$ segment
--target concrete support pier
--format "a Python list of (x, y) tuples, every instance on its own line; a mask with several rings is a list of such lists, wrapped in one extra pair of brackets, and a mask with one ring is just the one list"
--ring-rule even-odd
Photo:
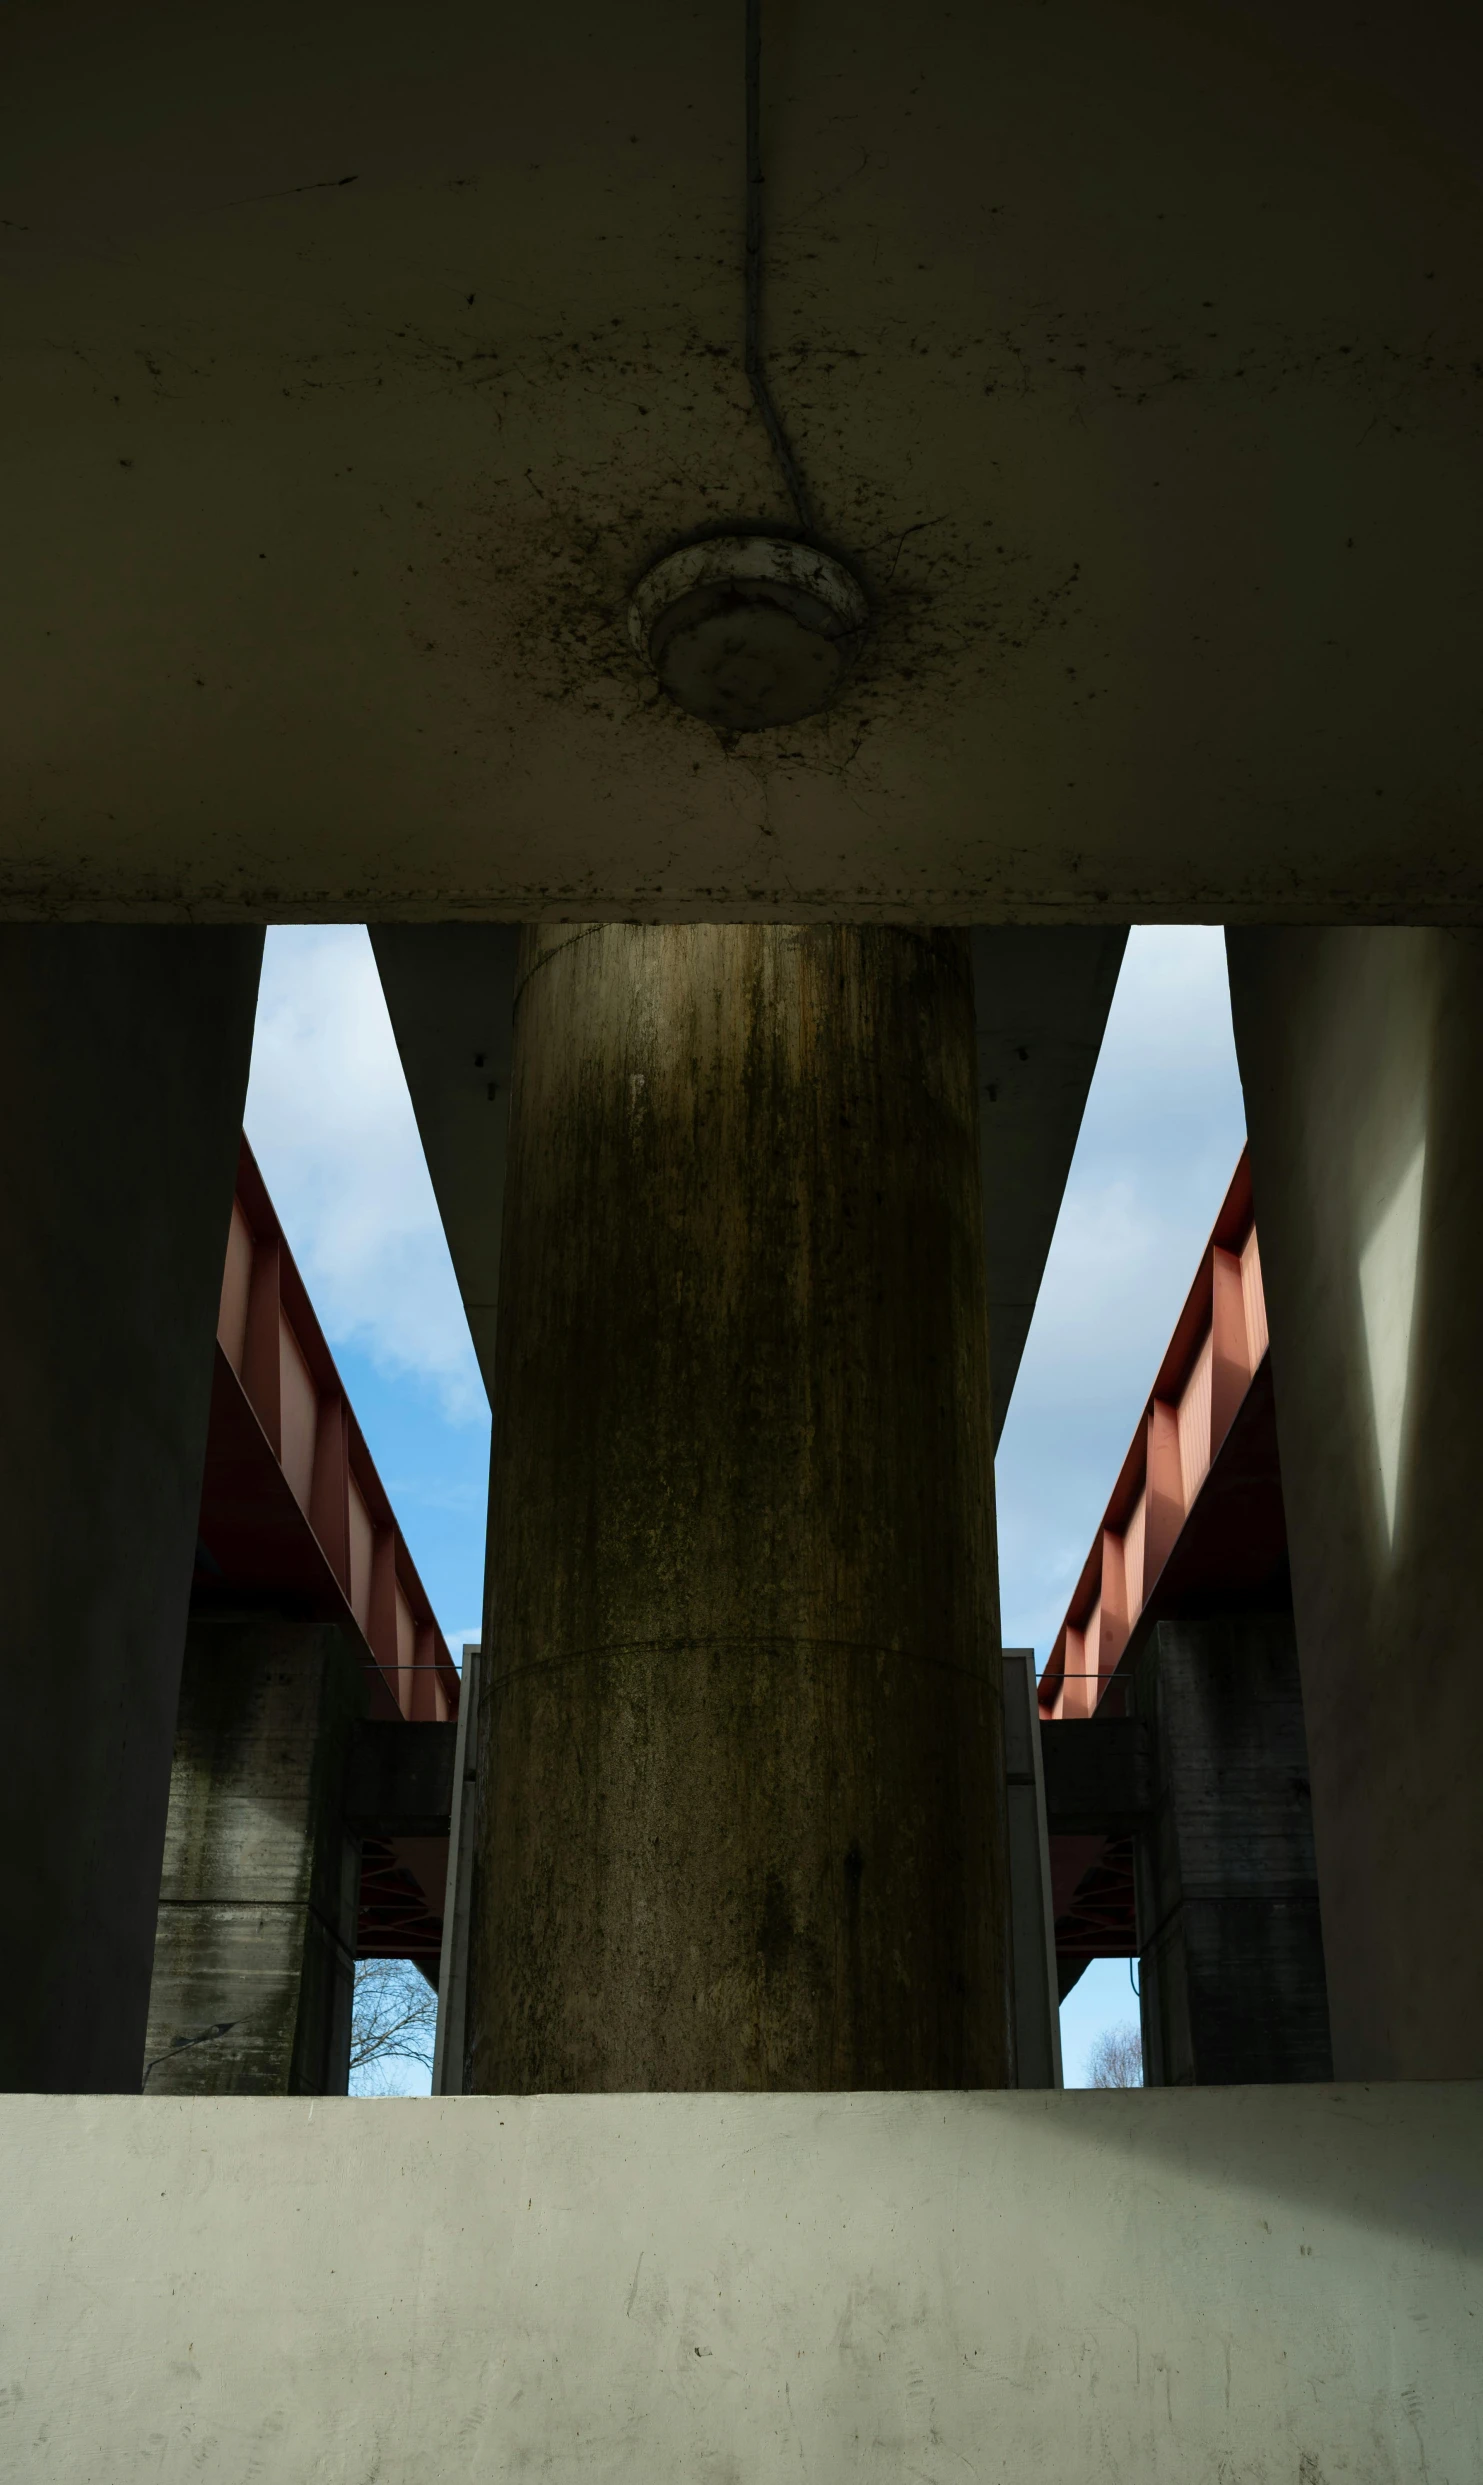
[(10, 1918), (6, 2009), (0, 2016), (0, 2088), (137, 2091), (143, 2052), (177, 1698), (200, 1497), (217, 1310), (240, 1137), (262, 937), (260, 930), (16, 926), (0, 929), (0, 1060), (3, 1064), (5, 1198), (0, 1217), (0, 1316), (8, 1456), (0, 1512), (0, 1574), (5, 1580), (6, 1818), (25, 1889)]
[(1336, 2077), (1461, 2079), (1483, 2073), (1483, 1666), (1478, 1645), (1479, 1421), (1483, 1397), (1483, 935), (1471, 930), (1244, 930), (1227, 935), (1235, 1034), (1246, 1098), (1312, 1776), (1313, 1810)]
[(486, 2091), (994, 2087), (1010, 2078), (1001, 1700), (973, 983), (966, 935), (881, 929), (597, 926), (526, 933), (517, 1002), (495, 1405), (483, 1820), (475, 1869), (468, 2007), (469, 2087)]
[(1332, 2071), (1302, 1698), (1291, 1614), (1254, 1612), (1159, 1623), (1138, 1668), (1138, 1702), (1150, 1730), (1158, 1792), (1151, 1819), (1136, 1839), (1144, 2079), (1151, 2086), (1327, 2080)]
[(344, 1820), (344, 1781), (351, 1730), (366, 1706), (362, 1671), (334, 1627), (268, 1611), (193, 1616), (187, 1643), (172, 1774), (144, 2075), (147, 2094), (344, 2094), (348, 2080), (360, 1851)]

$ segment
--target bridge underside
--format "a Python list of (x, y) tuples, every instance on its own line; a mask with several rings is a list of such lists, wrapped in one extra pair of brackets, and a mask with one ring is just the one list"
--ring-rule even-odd
[(1151, 5), (908, 11), (829, 0), (767, 13), (761, 74), (769, 249), (763, 316), (774, 387), (825, 536), (859, 567), (876, 609), (870, 645), (833, 710), (729, 743), (669, 704), (627, 642), (626, 591), (649, 559), (698, 527), (792, 515), (741, 368), (743, 59), (739, 10), (446, 7), (431, 24), (343, 5), (190, 14), (155, 0), (112, 22), (68, 0), (11, 28), (3, 192), (7, 738), (0, 904), (10, 914), (148, 919), (489, 917), (1469, 920), (1479, 909), (1477, 298), (1483, 276), (1476, 14), (1439, 1), (1354, 20), (1309, 0), (1182, 13)]
[[(15, 1848), (30, 1864), (0, 2058), (6, 2089), (138, 2089), (220, 1288), (263, 919), (372, 923), (481, 1353), (493, 1353), (500, 1081), (451, 957), (402, 948), (536, 922), (514, 1048), (485, 1745), (503, 1759), (470, 1879), (473, 2085), (926, 2089), (896, 2100), (487, 2098), (435, 2109), (395, 2161), (354, 2109), (13, 2100), (23, 2385), (7, 2395), (27, 2474), (194, 2475), (213, 2459), (315, 2475), (355, 2437), (395, 2485), (469, 2455), (724, 2479), (800, 2457), (831, 2481), (1019, 2444), (1025, 2476), (1478, 2472), (1469, 2295), (1483, 1997), (1457, 1970), (1483, 1939), (1475, 1557), (1483, 990), (1477, 412), (1483, 241), (1477, 15), (1443, 0), (1347, 19), (1321, 1), (766, 9), (761, 86), (769, 243), (761, 317), (774, 388), (826, 540), (869, 590), (870, 638), (834, 707), (798, 725), (727, 739), (668, 704), (625, 629), (635, 577), (697, 529), (788, 525), (793, 513), (742, 369), (742, 8), (196, 9), (56, 4), (11, 28), (0, 150), (0, 435), (8, 483), (0, 840), (0, 1053), (10, 1074), (0, 1268), (10, 1453), (0, 1511)], [(1008, 2075), (991, 1456), (1107, 1001), (1102, 949), (1132, 919), (1225, 920), (1260, 1211), (1333, 2054), (1341, 2081), (1176, 2100), (958, 2097)], [(798, 923), (797, 934), (596, 931), (580, 953), (553, 925)], [(370, 1804), (354, 1818), (396, 1858), (432, 1816)], [(1168, 1651), (1170, 1700), (1219, 1664), (1216, 1640)], [(1003, 933), (992, 1008), (973, 1013), (974, 948)]]

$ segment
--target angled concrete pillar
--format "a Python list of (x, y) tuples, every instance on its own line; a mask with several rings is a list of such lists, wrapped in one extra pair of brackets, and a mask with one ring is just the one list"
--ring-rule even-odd
[(0, 2088), (137, 2090), (143, 2051), (177, 1698), (200, 1493), (215, 1328), (249, 1058), (262, 935), (258, 930), (9, 926), (0, 931), (0, 1075), (4, 1088), (4, 1201), (0, 1211), (0, 1316), (6, 1456), (0, 1518), (8, 1830), (24, 1869), (7, 1935), (7, 2007), (0, 2017)]
[[(996, 1444), (1008, 1410), (1126, 943), (1126, 927), (995, 925), (968, 934), (974, 974), (992, 1410)], [(371, 926), (372, 943), (478, 1359), (492, 1400), (514, 998), (520, 939), (518, 924), (479, 922)]]
[(1477, 1558), (1483, 1394), (1483, 934), (1389, 929), (1241, 931), (1228, 936), (1234, 1026), (1248, 1115), (1309, 1750), (1335, 2073), (1340, 2078), (1475, 2077), (1483, 2073), (1483, 1695)]
[(703, 926), (533, 931), (525, 936), (516, 1018), (496, 1381), (482, 1817), (472, 1897), (467, 2053), (474, 2090), (995, 2086), (1010, 2078), (1001, 1690), (972, 972), (966, 935), (902, 930)]
[(479, 1738), (477, 1728), (482, 1659), (479, 1644), (464, 1643), (449, 1810), (449, 1841), (442, 1942), (437, 1975), (438, 2005), (431, 2091), (436, 2095), (463, 2093), (466, 2074), (466, 2016), (469, 1952), (469, 1910), (478, 1797)]
[(1303, 1711), (1292, 1620), (1286, 1612), (1250, 1612), (1159, 1623), (1139, 1664), (1136, 1697), (1149, 1731), (1157, 1790), (1150, 1819), (1136, 1839), (1138, 1926), (1145, 2085), (1223, 2085), (1328, 2079), (1332, 2068)]
[(172, 1771), (144, 2071), (147, 2094), (344, 2094), (348, 2082), (360, 1853), (344, 1817), (346, 1764), (352, 1728), (366, 1707), (362, 1668), (334, 1627), (269, 1610), (193, 1615), (187, 1639)]
[(1033, 1648), (1003, 1651), (1006, 1819), (1011, 1929), (1011, 1990), (1016, 2086), (1059, 2089), (1063, 2084), (1047, 1814)]

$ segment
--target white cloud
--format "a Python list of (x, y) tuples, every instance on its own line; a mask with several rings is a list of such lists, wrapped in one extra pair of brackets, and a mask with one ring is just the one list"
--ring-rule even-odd
[(367, 934), (362, 927), (276, 927), (268, 932), (246, 1110), (247, 1132), (327, 1338), (362, 1347), (383, 1370), (420, 1375), (435, 1385), (450, 1421), (484, 1420), (484, 1393)]

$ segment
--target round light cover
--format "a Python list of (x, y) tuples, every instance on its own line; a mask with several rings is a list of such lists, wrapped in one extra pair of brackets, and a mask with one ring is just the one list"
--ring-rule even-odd
[(762, 535), (722, 536), (687, 546), (663, 559), (640, 580), (631, 600), (629, 622), (631, 639), (679, 706), (721, 731), (742, 732), (794, 722), (829, 704), (858, 653), (869, 618), (863, 589), (842, 563), (808, 543)]

